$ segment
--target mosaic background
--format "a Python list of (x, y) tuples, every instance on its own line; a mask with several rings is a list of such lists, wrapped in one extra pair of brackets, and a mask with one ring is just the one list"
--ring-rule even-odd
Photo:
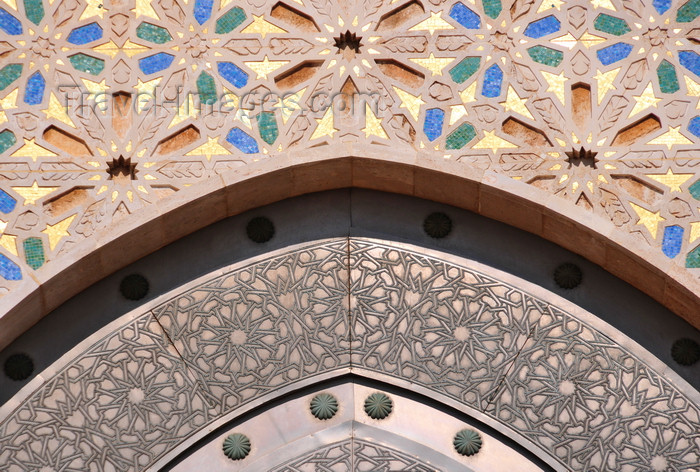
[(262, 159), (273, 159), (292, 149), (329, 146), (342, 140), (368, 141), (400, 155), (400, 149), (415, 149), (470, 166), (502, 173), (598, 214), (681, 267), (700, 274), (700, 27), (700, 0), (486, 1), (365, 0), (361, 2), (312, 0), (153, 0), (0, 0), (0, 293), (4, 293), (96, 232), (193, 184)]

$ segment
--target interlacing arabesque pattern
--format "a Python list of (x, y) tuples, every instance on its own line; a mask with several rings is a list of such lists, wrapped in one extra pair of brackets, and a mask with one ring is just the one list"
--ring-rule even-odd
[(685, 268), (700, 269), (700, 176), (697, 172), (700, 135), (700, 31), (697, 27), (700, 0), (597, 0), (586, 2), (554, 0), (398, 1), (260, 0), (1, 0), (0, 11), (0, 293), (103, 228), (145, 206), (218, 173), (304, 147), (328, 146), (339, 140), (365, 141), (387, 149), (411, 148), (476, 167), (503, 173), (596, 212)]
[(609, 336), (554, 305), (487, 274), (415, 252), (367, 240), (353, 239), (312, 244), (206, 280), (108, 333), (68, 361), (0, 420), (0, 462), (11, 472), (39, 469), (43, 472), (132, 471), (145, 469), (219, 417), (234, 413), (267, 395), (279, 395), (285, 388), (348, 371), (409, 385), (485, 414), (525, 443), (530, 442), (571, 471), (685, 471), (700, 467), (700, 409), (684, 391), (623, 346), (618, 334)]

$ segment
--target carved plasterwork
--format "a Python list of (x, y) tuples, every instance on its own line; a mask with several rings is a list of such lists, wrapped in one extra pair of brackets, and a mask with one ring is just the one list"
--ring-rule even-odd
[(700, 466), (700, 395), (653, 357), (618, 332), (562, 299), (520, 280), (469, 261), (430, 254), (413, 247), (361, 239), (342, 239), (309, 244), (207, 276), (113, 323), (78, 347), (35, 380), (1, 410), (0, 461), (13, 472), (45, 467), (63, 471), (140, 470), (164, 460), (174, 447), (196, 441), (217, 418), (230, 418), (289, 389), (350, 371), (407, 386), (480, 418), (552, 462), (570, 470), (597, 471), (687, 470)]
[(328, 149), (359, 141), (400, 157), (415, 152), (502, 174), (525, 183), (518, 192), (527, 198), (533, 187), (595, 213), (623, 233), (635, 234), (641, 247), (650, 247), (661, 266), (668, 262), (693, 271), (700, 267), (700, 190), (697, 155), (700, 136), (700, 58), (698, 54), (697, 1), (602, 0), (593, 2), (512, 1), (368, 0), (361, 2), (314, 0), (265, 1), (139, 0), (100, 2), (89, 0), (6, 0), (0, 25), (0, 187), (0, 294), (13, 290), (35, 270), (71, 254), (81, 243), (158, 201), (173, 199), (183, 189), (262, 160), (280, 159), (308, 148)]

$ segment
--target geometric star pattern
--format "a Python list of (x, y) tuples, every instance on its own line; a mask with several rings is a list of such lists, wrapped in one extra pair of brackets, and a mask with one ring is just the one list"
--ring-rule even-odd
[[(417, 151), (466, 166), (496, 172), (521, 182), (523, 195), (533, 190), (595, 213), (657, 253), (659, 258), (695, 273), (700, 271), (700, 248), (691, 233), (700, 221), (700, 175), (696, 163), (700, 141), (700, 63), (696, 1), (599, 0), (589, 4), (528, 0), (507, 5), (497, 0), (432, 2), (369, 0), (363, 3), (295, 0), (272, 1), (136, 0), (106, 3), (89, 0), (22, 0), (3, 4), (0, 19), (0, 217), (7, 246), (1, 246), (0, 293), (10, 291), (33, 271), (69, 255), (87, 238), (159, 201), (170, 199), (184, 189), (227, 172), (308, 148), (324, 149), (346, 141), (368, 142), (387, 152)], [(590, 165), (567, 158), (567, 152), (582, 148), (596, 153), (598, 161)], [(122, 158), (136, 165), (133, 173), (110, 174), (110, 165)], [(658, 216), (658, 225), (638, 224), (638, 208)], [(23, 202), (22, 188), (57, 189)], [(690, 176), (684, 180), (660, 180), (663, 175)], [(70, 222), (52, 232), (57, 222)]]
[[(466, 412), (478, 411), (521, 444), (537, 446), (538, 455), (565, 470), (593, 472), (651, 470), (664, 463), (660, 470), (691, 470), (700, 466), (700, 411), (689, 395), (696, 392), (650, 355), (610, 327), (571, 312), (507, 281), (487, 268), (471, 268), (468, 261), (426, 255), (419, 249), (361, 238), (343, 238), (311, 243), (218, 271), (157, 300), (149, 309), (126, 316), (106, 327), (42, 374), (43, 381), (32, 384), (0, 415), (0, 451), (9, 471), (50, 470), (73, 472), (92, 470), (136, 471), (159, 467), (225, 419), (231, 420), (255, 406), (307, 384), (349, 373), (413, 389)], [(422, 470), (421, 461), (400, 454), (396, 459)]]

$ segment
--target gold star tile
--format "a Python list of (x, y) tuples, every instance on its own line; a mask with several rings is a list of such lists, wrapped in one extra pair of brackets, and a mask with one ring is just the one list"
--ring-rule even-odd
[(443, 19), (442, 18), (442, 11), (436, 12), (438, 13), (432, 12), (430, 14), (430, 18), (422, 21), (409, 29), (409, 31), (429, 31), (432, 36), (436, 30), (451, 30), (455, 28), (452, 25)]
[(241, 32), (244, 33), (257, 33), (261, 34), (262, 38), (265, 38), (266, 34), (277, 33), (287, 33), (287, 31), (269, 22), (264, 19), (264, 15), (257, 16), (253, 14), (253, 22), (244, 28)]
[(316, 119), (317, 123), (317, 126), (312, 135), (309, 140), (317, 139), (326, 136), (333, 137), (333, 135), (337, 130), (334, 126), (334, 116), (332, 107), (329, 106), (326, 111), (323, 117), (319, 119)]
[(137, 84), (134, 88), (136, 89), (137, 93), (136, 97), (137, 103), (137, 110), (139, 114), (148, 103), (150, 99), (154, 97), (155, 90), (162, 78), (157, 78), (143, 83), (140, 79), (137, 80)]
[(0, 109), (4, 110), (17, 108), (18, 87), (14, 89), (14, 90), (7, 94), (4, 98), (0, 100)]
[[(700, 85), (687, 75), (684, 75), (684, 77), (687, 89), (687, 96), (700, 97)], [(700, 109), (700, 98), (696, 105), (696, 109)]]
[(655, 240), (657, 236), (658, 226), (660, 222), (665, 221), (665, 218), (660, 216), (660, 211), (655, 213), (645, 209), (642, 207), (631, 202), (629, 203), (637, 214), (639, 219), (636, 225), (644, 225)]
[(231, 153), (227, 149), (220, 145), (218, 141), (220, 137), (208, 137), (208, 141), (204, 144), (185, 154), (188, 156), (198, 156), (205, 155), (208, 161), (210, 161), (213, 155), (230, 155)]
[(120, 49), (113, 41), (110, 40), (106, 43), (104, 43), (94, 47), (92, 49), (96, 52), (107, 55), (112, 59), (119, 53)]
[(35, 143), (34, 138), (28, 140), (24, 137), (24, 145), (12, 154), (11, 157), (31, 157), (35, 163), (38, 157), (55, 157), (58, 155), (50, 151)]
[(606, 39), (602, 37), (586, 32), (578, 39), (578, 43), (580, 43), (587, 48), (594, 47), (597, 45), (606, 41)]
[(514, 111), (514, 112), (527, 117), (533, 120), (533, 117), (530, 112), (525, 105), (527, 99), (521, 99), (515, 90), (514, 90), (512, 86), (509, 86), (506, 99), (504, 102), (499, 103), (504, 106), (504, 112)]
[(460, 93), (460, 98), (464, 104), (470, 103), (476, 101), (476, 96), (477, 82), (475, 81), (462, 91)]
[(692, 223), (691, 224), (691, 229), (689, 237), (689, 243), (692, 243), (699, 238), (700, 238), (700, 222), (694, 222)]
[(518, 148), (518, 145), (510, 142), (496, 135), (496, 131), (495, 130), (491, 131), (484, 131), (484, 138), (483, 138), (473, 146), (473, 149), (491, 149), (495, 153), (502, 148)]
[(616, 9), (611, 0), (591, 0), (591, 5), (595, 8), (603, 8), (611, 10), (616, 11)]
[(79, 19), (80, 21), (97, 16), (103, 19), (103, 15), (106, 10), (103, 4), (103, 0), (86, 0), (87, 5)]
[(179, 107), (176, 113), (168, 127), (169, 129), (186, 120), (190, 118), (194, 119), (199, 115), (199, 109), (195, 105), (193, 97), (193, 94), (187, 94), (188, 99), (183, 101)]
[(37, 181), (34, 181), (33, 185), (29, 187), (12, 187), (13, 190), (24, 198), (24, 205), (35, 205), (37, 200), (42, 198), (52, 192), (58, 189), (60, 187), (39, 187)]
[(161, 18), (157, 14), (153, 8), (151, 4), (151, 0), (135, 0), (135, 8), (131, 9), (136, 13), (136, 18), (139, 18), (141, 16), (145, 16), (158, 20)]
[(640, 96), (632, 96), (636, 102), (634, 107), (628, 116), (628, 118), (652, 106), (657, 108), (657, 105), (662, 99), (655, 96), (652, 83), (650, 81)]
[(4, 234), (0, 238), (0, 247), (4, 248), (13, 255), (18, 256), (16, 241), (16, 236)]
[(257, 73), (257, 79), (263, 79), (267, 80), (269, 74), (273, 72), (288, 63), (290, 61), (269, 61), (267, 54), (262, 61), (250, 61), (244, 62), (245, 65)]
[[(576, 46), (578, 40), (573, 36), (569, 33), (552, 39), (551, 42), (562, 46), (568, 48), (566, 49), (571, 49)], [(543, 1), (546, 2), (546, 0)]]
[(107, 95), (107, 91), (110, 89), (109, 85), (106, 85), (106, 79), (104, 79), (100, 82), (95, 82), (87, 79), (81, 78), (81, 79), (89, 93), (87, 100), (96, 100), (100, 103), (104, 103), (106, 105), (105, 99)]
[(681, 192), (680, 186), (684, 184), (688, 180), (696, 174), (674, 174), (672, 170), (669, 168), (666, 174), (644, 174), (649, 178), (654, 180), (666, 186), (670, 187), (670, 192)]
[(54, 225), (47, 224), (45, 229), (41, 232), (48, 235), (50, 249), (54, 250), (57, 245), (63, 237), (71, 235), (67, 230), (70, 225), (74, 219), (78, 215), (73, 215), (61, 221), (60, 221)]
[(467, 116), (467, 111), (465, 105), (452, 105), (450, 114), (449, 125), (452, 125), (457, 122), (464, 117)]
[(435, 57), (431, 51), (429, 57), (425, 58), (410, 58), (411, 61), (417, 64), (426, 69), (431, 71), (433, 76), (442, 76), (442, 70), (448, 65), (455, 60), (455, 58), (445, 57)]
[(120, 49), (123, 52), (130, 58), (136, 55), (150, 50), (149, 47), (134, 43), (129, 40), (128, 39)]
[(649, 141), (647, 144), (658, 145), (663, 145), (667, 146), (670, 151), (673, 145), (677, 145), (692, 144), (693, 142), (682, 134), (680, 132), (680, 126), (676, 127), (669, 127), (669, 130), (665, 133)]
[(368, 103), (366, 103), (365, 120), (365, 127), (361, 130), (365, 132), (365, 136), (368, 137), (372, 135), (385, 139), (389, 139), (381, 123), (383, 121), (374, 114), (372, 109)]
[(51, 91), (49, 101), (48, 108), (41, 111), (46, 115), (46, 119), (54, 119), (74, 128), (75, 126), (66, 111), (66, 109), (60, 102), (53, 92)]
[(420, 113), (421, 106), (426, 103), (422, 99), (421, 95), (417, 96), (413, 95), (408, 92), (401, 89), (393, 85), (393, 88), (399, 97), (402, 102), (400, 107), (407, 109), (415, 121), (418, 121), (418, 117)]
[(569, 79), (564, 75), (564, 71), (557, 75), (546, 71), (541, 71), (544, 78), (548, 84), (547, 92), (553, 92), (561, 102), (565, 106), (565, 82)]
[(538, 7), (537, 13), (541, 13), (552, 8), (556, 8), (557, 10), (561, 10), (561, 6), (565, 3), (563, 0), (543, 0), (539, 8)]
[(302, 88), (302, 89), (293, 94), (289, 93), (284, 95), (280, 100), (278, 106), (281, 110), (281, 115), (284, 123), (286, 124), (289, 119), (293, 114), (296, 110), (301, 110), (300, 102), (307, 88)]
[(603, 73), (598, 69), (597, 74), (594, 78), (595, 78), (597, 82), (597, 99), (599, 105), (602, 101), (607, 92), (615, 89), (614, 82), (617, 76), (621, 69), (619, 67), (610, 71)]

